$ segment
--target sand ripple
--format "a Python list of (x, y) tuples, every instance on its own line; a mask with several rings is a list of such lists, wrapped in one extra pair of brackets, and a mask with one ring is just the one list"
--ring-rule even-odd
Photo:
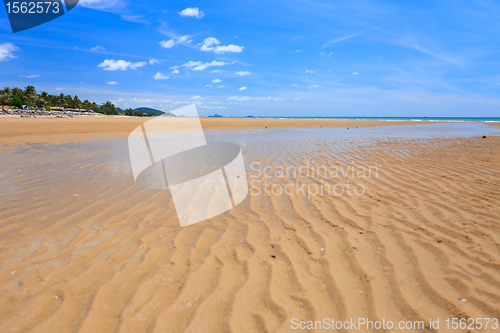
[[(290, 332), (290, 319), (308, 320), (366, 318), (373, 320), (423, 320), (427, 324), (429, 318), (500, 318), (500, 137), (484, 139), (375, 140), (284, 140), (268, 142), (249, 142), (244, 149), (249, 181), (254, 185), (253, 194), (236, 208), (208, 221), (181, 229), (168, 191), (154, 192), (136, 187), (126, 163), (115, 163), (107, 154), (77, 150), (66, 153), (59, 163), (41, 161), (39, 166), (27, 166), (1, 175), (0, 242), (0, 332)], [(337, 177), (263, 177), (250, 167), (251, 162), (274, 167), (302, 167), (309, 162), (327, 169), (377, 167), (379, 176), (360, 177), (351, 173)], [(363, 185), (364, 195), (325, 193), (321, 195), (276, 195), (271, 192), (272, 187), (320, 184), (325, 183), (351, 189)], [(264, 181), (268, 184), (268, 192), (263, 191)], [(44, 154), (34, 148), (32, 154)]]

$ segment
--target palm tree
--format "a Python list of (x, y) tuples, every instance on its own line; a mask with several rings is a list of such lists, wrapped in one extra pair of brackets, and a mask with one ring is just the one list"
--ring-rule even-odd
[(79, 109), (81, 105), (81, 101), (77, 95), (75, 95), (73, 99), (71, 104), (72, 108), (77, 109)]
[(64, 107), (67, 107), (71, 108), (73, 103), (73, 99), (71, 95), (66, 95), (64, 99)]
[(12, 89), (9, 87), (5, 87), (2, 91), (2, 93), (8, 94), (10, 97), (12, 94)]
[(0, 94), (0, 106), (5, 106), (9, 105), (9, 104), (11, 100), (11, 96), (10, 94), (5, 92), (5, 88)]
[(14, 87), (12, 90), (12, 96), (18, 97), (21, 101), (22, 103), (23, 97), (23, 93), (22, 89), (18, 88), (19, 87)]
[(64, 93), (61, 93), (57, 98), (57, 103), (59, 107), (64, 107), (65, 101), (65, 97)]
[(36, 99), (36, 88), (33, 86), (26, 86), (24, 92), (24, 96), (28, 105), (31, 105), (35, 103)]

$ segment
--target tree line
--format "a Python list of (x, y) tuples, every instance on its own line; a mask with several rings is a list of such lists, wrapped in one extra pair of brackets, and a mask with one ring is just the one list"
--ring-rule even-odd
[(11, 88), (7, 87), (0, 91), (0, 106), (13, 106), (21, 109), (24, 105), (50, 111), (51, 107), (61, 107), (73, 109), (83, 109), (108, 115), (113, 115), (144, 116), (143, 112), (134, 110), (130, 108), (123, 111), (115, 106), (112, 102), (108, 101), (101, 105), (87, 100), (81, 101), (77, 95), (73, 96), (64, 94), (54, 95), (49, 94), (44, 91), (39, 94), (34, 86), (28, 86), (23, 89), (16, 87)]

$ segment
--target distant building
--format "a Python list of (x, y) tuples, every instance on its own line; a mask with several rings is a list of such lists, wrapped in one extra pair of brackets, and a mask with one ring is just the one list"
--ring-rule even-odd
[(224, 117), (221, 115), (216, 114), (212, 116), (207, 116), (210, 117)]

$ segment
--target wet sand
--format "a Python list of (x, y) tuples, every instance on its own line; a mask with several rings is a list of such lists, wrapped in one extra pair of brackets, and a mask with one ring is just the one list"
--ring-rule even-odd
[[(461, 138), (324, 138), (290, 137), (284, 128), (282, 140), (246, 140), (243, 149), (251, 195), (235, 209), (201, 223), (181, 229), (168, 191), (143, 190), (134, 184), (126, 154), (126, 140), (118, 138), (89, 143), (33, 144), (0, 153), (0, 332), (292, 332), (292, 319), (321, 322), (325, 317), (343, 321), (360, 318), (391, 321), (423, 321), (426, 327), (413, 332), (446, 332), (444, 320), (448, 318), (500, 318), (500, 136)], [(264, 166), (271, 166), (273, 170), (307, 167), (318, 171), (284, 177), (260, 175)], [(429, 330), (428, 318), (441, 319), (441, 329)], [(329, 184), (336, 192), (313, 193), (323, 184)], [(127, 120), (122, 127), (135, 126), (143, 119)], [(288, 184), (291, 195), (280, 193)], [(492, 328), (473, 331), (492, 332)]]
[[(153, 118), (145, 117), (107, 117), (103, 116), (66, 118), (43, 117), (37, 118), (21, 118), (17, 116), (0, 116), (0, 143), (6, 145), (15, 145), (46, 142), (55, 143), (70, 142), (123, 137), (127, 137), (134, 128)], [(382, 121), (342, 120), (294, 119), (267, 119), (245, 118), (200, 118), (203, 128), (208, 130), (227, 129), (242, 129), (265, 128), (308, 127), (364, 127), (417, 124), (422, 122)]]

